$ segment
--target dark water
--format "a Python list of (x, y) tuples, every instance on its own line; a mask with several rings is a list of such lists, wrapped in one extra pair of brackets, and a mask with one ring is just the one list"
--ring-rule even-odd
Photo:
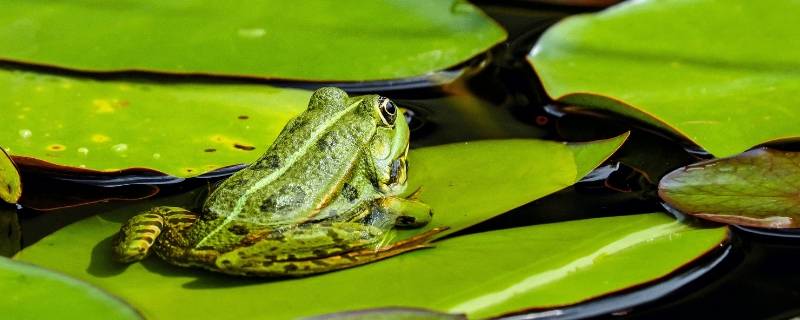
[[(587, 141), (612, 137), (626, 131), (632, 131), (630, 138), (616, 155), (578, 184), (461, 232), (461, 234), (526, 225), (595, 217), (664, 211), (656, 193), (656, 183), (661, 176), (678, 167), (709, 157), (701, 150), (668, 134), (629, 119), (557, 105), (548, 99), (524, 58), (539, 35), (549, 26), (566, 16), (595, 9), (535, 4), (526, 1), (508, 2), (500, 5), (489, 1), (478, 4), (509, 31), (509, 40), (488, 53), (440, 75), (458, 79), (443, 85), (431, 85), (431, 79), (416, 79), (386, 83), (344, 84), (350, 92), (377, 92), (390, 97), (411, 111), (412, 148), (468, 140), (499, 138), (537, 138), (564, 141)], [(700, 259), (659, 284), (630, 290), (558, 312), (540, 311), (514, 318), (572, 318), (591, 317), (632, 319), (719, 318), (742, 319), (787, 319), (800, 313), (800, 258), (800, 237), (766, 235), (735, 228), (731, 245)], [(20, 239), (19, 231), (14, 227), (17, 213), (22, 228), (21, 246), (27, 246), (68, 224), (94, 214), (129, 205), (126, 201), (103, 202), (79, 207), (45, 211), (33, 209), (75, 204), (108, 198), (137, 199), (159, 192), (158, 198), (209, 186), (229, 172), (181, 181), (148, 176), (140, 173), (115, 177), (53, 177), (30, 172), (23, 172), (27, 193), (49, 195), (32, 199), (25, 208), (2, 207), (0, 211), (0, 234), (7, 233), (7, 238)], [(144, 74), (118, 74), (105, 77), (154, 81), (163, 77)], [(0, 244), (0, 254), (18, 250), (19, 243)], [(171, 80), (205, 82), (213, 79), (173, 76)], [(312, 88), (319, 84), (295, 83), (278, 83), (278, 85)], [(0, 67), (32, 68), (18, 65), (5, 65)]]

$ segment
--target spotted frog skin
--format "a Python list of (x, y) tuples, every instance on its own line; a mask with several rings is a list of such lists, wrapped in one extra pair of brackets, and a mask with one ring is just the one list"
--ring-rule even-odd
[(152, 250), (162, 259), (175, 265), (198, 267), (229, 274), (273, 277), (300, 276), (351, 267), (427, 246), (432, 236), (444, 229), (434, 229), (415, 237), (389, 245), (381, 244), (392, 227), (419, 227), (428, 223), (432, 216), (430, 207), (411, 196), (406, 198), (399, 197), (406, 187), (409, 130), (402, 113), (389, 99), (375, 95), (351, 97), (338, 88), (321, 88), (313, 94), (306, 111), (290, 121), (267, 151), (258, 160), (221, 183), (206, 199), (199, 214), (177, 207), (157, 207), (133, 217), (124, 224), (114, 241), (113, 250), (115, 260), (127, 263), (144, 259)]

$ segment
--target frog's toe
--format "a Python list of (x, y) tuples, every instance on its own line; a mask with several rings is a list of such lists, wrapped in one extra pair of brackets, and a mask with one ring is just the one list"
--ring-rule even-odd
[(165, 230), (181, 231), (191, 225), (196, 219), (196, 215), (189, 212), (184, 209), (176, 207), (156, 207), (145, 213), (134, 216), (124, 224), (114, 240), (112, 254), (115, 261), (126, 263), (134, 262), (144, 259), (148, 255), (160, 234)]
[(134, 262), (144, 259), (148, 254), (151, 247), (163, 228), (163, 217), (157, 214), (150, 213), (146, 213), (135, 216), (126, 222), (114, 240), (113, 251), (113, 257), (115, 261), (126, 263)]
[(407, 199), (396, 197), (388, 197), (382, 199), (380, 205), (387, 212), (395, 216), (395, 225), (399, 227), (407, 227), (414, 228), (423, 226), (427, 224), (431, 221), (433, 214), (430, 206), (420, 201)]
[(395, 221), (395, 225), (399, 227), (405, 227), (414, 228), (423, 226), (427, 224), (431, 221), (432, 217), (432, 211), (428, 210), (427, 213), (423, 212), (417, 215), (401, 215), (397, 217)]

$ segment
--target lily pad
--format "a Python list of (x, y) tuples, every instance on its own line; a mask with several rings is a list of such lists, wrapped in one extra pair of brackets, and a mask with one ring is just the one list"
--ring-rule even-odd
[[(494, 315), (533, 305), (548, 306), (573, 303), (663, 276), (717, 245), (725, 238), (726, 229), (701, 230), (680, 224), (661, 214), (605, 219), (516, 229), (455, 238), (437, 242), (435, 248), (413, 252), (364, 266), (301, 279), (272, 280), (237, 278), (194, 269), (176, 267), (154, 258), (130, 265), (115, 264), (111, 259), (111, 239), (125, 219), (147, 208), (158, 205), (189, 206), (195, 197), (183, 195), (128, 207), (85, 219), (62, 229), (22, 251), (16, 258), (60, 270), (118, 294), (135, 305), (149, 318), (212, 317), (223, 319), (260, 318), (295, 318), (339, 311), (390, 306), (420, 307), (451, 313), (466, 313), (479, 316)], [(436, 212), (432, 224), (451, 226), (457, 230), (544, 195), (540, 185), (548, 185), (554, 192), (562, 184), (571, 184), (585, 173), (575, 169), (596, 166), (620, 145), (624, 136), (607, 141), (569, 146), (561, 143), (523, 140), (473, 142), (412, 150), (409, 175), (425, 182), (423, 195)], [(515, 283), (549, 270), (556, 270), (558, 277), (546, 278), (565, 282), (540, 285), (554, 290), (530, 296), (541, 300), (534, 303), (526, 300), (502, 299), (465, 304), (489, 293), (498, 292), (505, 286), (516, 293)], [(608, 262), (593, 275), (576, 271), (593, 268), (588, 262)], [(612, 270), (628, 270), (614, 282), (603, 281)], [(259, 304), (251, 304), (253, 296), (264, 297)], [(467, 176), (460, 170), (473, 167)], [(564, 249), (571, 243), (574, 251)], [(526, 290), (540, 290), (535, 285)]]
[(659, 195), (667, 202), (684, 213), (719, 222), (766, 228), (800, 228), (800, 199), (797, 195), (800, 191), (800, 153), (764, 148), (758, 148), (733, 157), (706, 161), (690, 165), (676, 170), (662, 178), (659, 187)]
[(548, 94), (558, 101), (593, 108), (605, 109), (649, 122), (684, 136), (718, 157), (734, 155), (764, 142), (800, 136), (800, 112), (796, 107), (796, 95), (800, 88), (800, 75), (797, 71), (797, 62), (800, 58), (800, 44), (796, 31), (800, 26), (800, 21), (795, 17), (800, 8), (800, 3), (795, 1), (705, 0), (645, 0), (624, 3), (596, 14), (579, 15), (567, 18), (550, 29), (543, 35), (529, 57)]
[(3, 318), (14, 319), (141, 319), (139, 314), (121, 301), (92, 286), (72, 278), (25, 263), (11, 260), (7, 258), (0, 257), (0, 289), (3, 293), (3, 297), (0, 301), (0, 306)]
[(9, 203), (16, 203), (21, 196), (22, 190), (21, 179), (18, 171), (14, 163), (6, 152), (6, 151), (0, 148), (0, 199)]
[[(175, 267), (154, 259), (125, 268), (110, 263), (110, 236), (120, 225), (100, 217), (92, 217), (63, 229), (21, 252), (19, 259), (56, 269), (95, 284), (126, 299), (151, 319), (169, 319), (181, 317), (228, 319), (288, 319), (347, 310), (393, 306), (425, 308), (450, 313), (466, 313), (471, 319), (496, 316), (529, 308), (547, 308), (573, 304), (661, 278), (716, 247), (727, 238), (727, 228), (698, 229), (675, 221), (664, 213), (595, 219), (518, 228), (457, 237), (437, 242), (435, 248), (417, 251), (365, 266), (306, 278), (271, 281), (237, 278)], [(252, 297), (259, 297), (259, 304), (252, 303)]]
[(179, 177), (190, 177), (222, 167), (254, 161), (276, 137), (288, 119), (305, 109), (311, 94), (309, 91), (254, 85), (167, 84), (142, 82), (98, 81), (0, 69), (0, 112), (13, 120), (3, 125), (4, 139), (0, 143), (19, 165), (46, 166), (67, 166), (74, 170), (92, 170), (110, 172), (131, 168), (144, 168)]
[[(577, 143), (569, 144), (538, 140), (495, 140), (475, 141), (415, 149), (409, 153), (409, 173), (408, 190), (422, 190), (419, 199), (432, 207), (436, 218), (421, 231), (447, 225), (450, 229), (437, 235), (437, 238), (465, 228), (572, 185), (598, 166), (613, 153), (628, 137), (627, 133), (615, 138), (588, 143)], [(404, 230), (399, 232), (401, 239), (416, 234), (422, 230)]]
[(391, 0), (330, 2), (325, 0), (313, 0), (298, 2), (275, 0), (240, 2), (206, 1), (149, 1), (88, 2), (17, 2), (4, 4), (0, 16), (0, 59), (89, 71), (111, 71), (140, 70), (186, 74), (228, 75), (261, 78), (356, 81), (405, 78), (425, 75), (463, 62), (505, 39), (505, 31), (467, 1)]

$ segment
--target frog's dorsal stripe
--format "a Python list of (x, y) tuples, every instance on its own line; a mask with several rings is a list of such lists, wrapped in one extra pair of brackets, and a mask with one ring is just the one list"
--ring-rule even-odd
[[(259, 190), (268, 184), (273, 182), (285, 172), (316, 143), (316, 139), (308, 139), (293, 153), (286, 158), (284, 165), (255, 183), (246, 191), (243, 196), (239, 197), (232, 211), (221, 224), (217, 226), (198, 242), (195, 246), (202, 246), (206, 240), (211, 238), (227, 225), (232, 220), (236, 218), (241, 212), (249, 195)], [(317, 127), (313, 132), (312, 137), (318, 136), (329, 129), (333, 125), (342, 117), (350, 112), (358, 106), (363, 101), (359, 99), (331, 118)]]

